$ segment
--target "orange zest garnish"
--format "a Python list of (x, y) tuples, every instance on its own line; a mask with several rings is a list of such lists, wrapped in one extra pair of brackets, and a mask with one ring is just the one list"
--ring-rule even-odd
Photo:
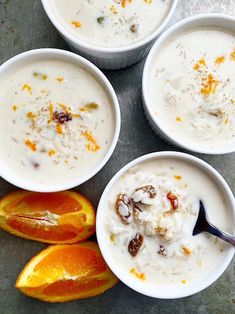
[(215, 64), (219, 65), (223, 63), (225, 61), (225, 57), (224, 56), (220, 56), (215, 59)]
[(63, 82), (64, 80), (64, 78), (62, 77), (57, 77), (56, 80), (60, 82)]
[(30, 85), (26, 83), (26, 85), (25, 83), (22, 87), (22, 91), (27, 90), (32, 96), (32, 89)]
[(57, 134), (61, 135), (62, 133), (63, 135), (63, 129), (61, 124), (57, 124), (56, 126), (56, 130)]
[(35, 120), (36, 116), (37, 115), (33, 114), (33, 112), (28, 112), (27, 115), (28, 118), (32, 120)]
[(177, 180), (181, 180), (182, 178), (182, 176), (178, 175), (174, 175), (174, 178)]
[(72, 113), (71, 112), (71, 109), (67, 106), (64, 104), (60, 103), (58, 104), (63, 111), (68, 114)]
[(51, 157), (56, 154), (56, 151), (52, 149), (48, 151), (48, 156)]
[(132, 2), (132, 0), (121, 0), (121, 5), (124, 9), (127, 5), (127, 4)]
[(187, 255), (191, 255), (192, 253), (190, 249), (186, 247), (183, 247), (182, 249), (184, 254)]
[(82, 299), (102, 294), (107, 290), (114, 286), (118, 281), (116, 277), (112, 273), (106, 264), (101, 254), (97, 244), (94, 242), (84, 242), (84, 243), (68, 245), (55, 245), (43, 250), (27, 264), (17, 279), (16, 286), (21, 292), (29, 296), (48, 302), (63, 302), (78, 299)]
[(99, 150), (100, 148), (100, 147), (97, 143), (95, 139), (92, 134), (92, 132), (84, 131), (86, 132), (82, 132), (82, 135), (86, 137), (86, 138), (89, 143), (87, 145), (88, 150), (91, 151), (95, 152)]
[(146, 280), (146, 277), (144, 273), (140, 273), (134, 268), (133, 267), (130, 271), (131, 275), (132, 274), (137, 278), (143, 281)]
[(194, 70), (195, 70), (199, 71), (201, 67), (206, 67), (207, 66), (204, 58), (201, 58), (201, 60), (200, 58), (194, 66)]
[(35, 152), (37, 150), (37, 146), (36, 143), (35, 143), (30, 140), (26, 140), (25, 143), (26, 147), (27, 145), (28, 147), (29, 148), (33, 151)]
[(81, 23), (78, 21), (72, 21), (71, 24), (76, 28), (80, 28), (81, 27)]
[(25, 191), (16, 191), (5, 196), (0, 202), (0, 218), (0, 227), (3, 229), (20, 237), (48, 243), (75, 243), (87, 239), (95, 230), (95, 213), (92, 205), (87, 198), (77, 192), (71, 191), (52, 193), (37, 193)]
[(202, 87), (200, 91), (200, 93), (205, 95), (208, 96), (213, 93), (214, 94), (215, 94), (217, 87), (219, 83), (218, 80), (214, 79), (213, 75), (211, 74), (210, 74), (206, 77), (208, 78), (202, 78)]
[(53, 109), (53, 105), (51, 101), (49, 101), (49, 114), (50, 116), (49, 123), (53, 121), (54, 116)]

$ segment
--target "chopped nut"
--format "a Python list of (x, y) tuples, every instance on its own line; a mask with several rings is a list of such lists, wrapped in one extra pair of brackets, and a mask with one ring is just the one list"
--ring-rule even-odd
[(111, 234), (110, 236), (110, 240), (114, 245), (116, 242), (116, 235), (115, 234)]
[(89, 103), (85, 105), (85, 107), (92, 110), (93, 109), (98, 109), (99, 105), (96, 103)]
[(25, 90), (29, 92), (31, 96), (32, 94), (32, 87), (28, 84), (27, 83), (22, 86), (22, 91), (26, 91)]
[(40, 167), (39, 163), (35, 162), (34, 161), (33, 166), (36, 170), (37, 169)]
[(133, 215), (136, 221), (140, 222), (139, 215), (142, 211), (134, 202), (133, 209)]
[(102, 24), (104, 20), (104, 18), (105, 17), (101, 16), (97, 18), (97, 22), (100, 24)]
[(39, 78), (43, 80), (45, 80), (49, 77), (45, 74), (37, 72), (33, 72), (33, 76), (37, 78)]
[(132, 33), (136, 33), (137, 32), (137, 28), (136, 24), (132, 24), (130, 28), (130, 30)]
[(133, 201), (136, 203), (140, 202), (141, 203), (147, 205), (151, 205), (151, 201), (149, 202), (150, 199), (154, 199), (155, 198), (157, 193), (155, 187), (151, 185), (145, 185), (147, 186), (140, 187), (135, 190), (135, 191), (132, 195)]
[(159, 255), (163, 256), (167, 256), (167, 253), (165, 247), (162, 245), (161, 244), (158, 252)]
[(144, 239), (143, 235), (141, 233), (137, 233), (134, 239), (131, 240), (128, 246), (128, 250), (130, 254), (134, 257), (137, 255), (143, 243)]
[(211, 110), (209, 113), (209, 114), (218, 118), (218, 117), (222, 117), (225, 113), (225, 111), (221, 108), (216, 108), (215, 110)]
[(118, 195), (115, 206), (116, 211), (119, 216), (124, 224), (128, 224), (132, 222), (133, 218), (133, 204), (126, 194), (122, 193)]
[(182, 122), (182, 118), (178, 116), (176, 118), (177, 123), (178, 122)]
[(167, 197), (171, 204), (172, 209), (175, 210), (178, 208), (178, 199), (176, 195), (172, 192), (169, 192), (167, 195)]
[(156, 226), (156, 231), (161, 237), (165, 237), (166, 234), (168, 230), (169, 229), (158, 226), (157, 228)]

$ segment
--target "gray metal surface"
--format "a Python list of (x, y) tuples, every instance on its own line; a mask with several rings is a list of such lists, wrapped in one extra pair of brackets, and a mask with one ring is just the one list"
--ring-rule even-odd
[[(166, 313), (202, 313), (227, 314), (235, 313), (235, 266), (233, 262), (224, 275), (208, 289), (194, 296), (178, 300), (157, 300), (143, 296), (131, 290), (121, 283), (101, 296), (89, 299), (62, 304), (48, 304), (23, 296), (14, 287), (15, 280), (25, 264), (31, 257), (42, 249), (45, 245), (20, 239), (0, 231), (0, 314), (33, 313), (61, 313), (65, 314), (70, 313), (157, 313), (161, 314)], [(142, 107), (141, 96), (141, 78), (144, 64), (144, 60), (138, 64), (122, 71), (104, 71), (116, 90), (120, 102), (122, 117), (122, 127), (119, 142), (114, 154), (104, 169), (96, 176), (88, 182), (77, 189), (89, 197), (95, 206), (97, 206), (100, 196), (109, 179), (124, 165), (135, 158), (150, 152), (166, 150), (177, 150), (158, 138), (147, 124)], [(0, 0), (0, 64), (16, 54), (26, 50), (43, 47), (53, 47), (68, 49), (65, 43), (48, 20), (42, 8), (40, 0)], [(235, 0), (179, 0), (177, 11), (170, 24), (190, 15), (209, 12), (220, 12), (235, 15)], [(213, 165), (224, 177), (235, 193), (235, 154), (220, 156), (196, 155)], [(0, 178), (0, 197), (15, 188)]]

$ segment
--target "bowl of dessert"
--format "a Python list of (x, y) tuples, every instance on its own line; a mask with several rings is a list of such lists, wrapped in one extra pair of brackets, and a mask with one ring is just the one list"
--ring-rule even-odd
[(0, 92), (0, 100), (1, 104), (0, 111), (0, 140), (1, 144), (0, 159), (0, 176), (11, 183), (24, 189), (42, 192), (51, 192), (68, 189), (79, 185), (94, 176), (106, 163), (112, 155), (118, 139), (120, 127), (120, 110), (116, 95), (110, 83), (100, 70), (88, 61), (73, 53), (55, 49), (39, 49), (26, 52), (16, 56), (4, 63), (0, 68), (0, 84), (5, 87)]
[(154, 131), (170, 143), (190, 151), (209, 154), (223, 154), (235, 151), (235, 90), (234, 86), (235, 74), (235, 17), (218, 14), (211, 14), (191, 17), (179, 22), (166, 31), (157, 41), (153, 47), (148, 57), (144, 68), (142, 93), (145, 113)]
[(177, 0), (167, 0), (163, 1), (153, 0), (110, 0), (106, 1), (86, 0), (70, 0), (68, 6), (68, 1), (64, 0), (41, 0), (46, 13), (53, 24), (69, 45), (73, 51), (77, 52), (85, 57), (101, 68), (112, 69), (120, 69), (131, 65), (137, 62), (146, 55), (153, 42), (166, 26), (172, 16), (177, 4)]
[(200, 202), (203, 202), (210, 220), (213, 224), (230, 233), (234, 233), (235, 209), (235, 203), (233, 195), (227, 184), (218, 172), (206, 162), (187, 154), (176, 152), (159, 152), (143, 156), (131, 162), (121, 169), (111, 180), (104, 191), (98, 207), (96, 228), (98, 242), (102, 253), (109, 267), (119, 279), (131, 288), (145, 295), (157, 298), (172, 299), (184, 297), (194, 294), (208, 287), (218, 279), (226, 269), (234, 256), (234, 247), (207, 233), (203, 232), (193, 237), (193, 231), (198, 217)]

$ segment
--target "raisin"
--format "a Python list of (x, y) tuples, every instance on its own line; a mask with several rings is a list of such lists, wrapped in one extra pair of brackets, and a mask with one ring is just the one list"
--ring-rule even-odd
[(170, 192), (167, 194), (167, 197), (171, 204), (172, 209), (175, 210), (178, 208), (178, 199), (176, 195), (174, 193)]
[(34, 169), (38, 169), (40, 167), (39, 163), (35, 162), (33, 164)]
[(54, 111), (54, 115), (53, 118), (56, 123), (63, 124), (66, 122), (68, 122), (72, 120), (72, 118), (71, 114), (63, 112), (59, 112), (58, 114), (57, 110), (55, 113)]
[(136, 192), (142, 190), (144, 193), (148, 194), (149, 198), (153, 199), (153, 197), (154, 199), (157, 193), (155, 187), (151, 185), (145, 185), (147, 186), (140, 187), (135, 190)]
[(143, 243), (144, 239), (143, 235), (141, 233), (137, 233), (134, 239), (131, 240), (128, 246), (128, 250), (130, 254), (134, 257), (137, 255)]
[(132, 24), (130, 28), (130, 30), (132, 33), (136, 33), (137, 32), (137, 28), (136, 24)]
[(158, 254), (162, 256), (167, 256), (167, 253), (165, 247), (162, 245), (160, 245), (159, 249)]

